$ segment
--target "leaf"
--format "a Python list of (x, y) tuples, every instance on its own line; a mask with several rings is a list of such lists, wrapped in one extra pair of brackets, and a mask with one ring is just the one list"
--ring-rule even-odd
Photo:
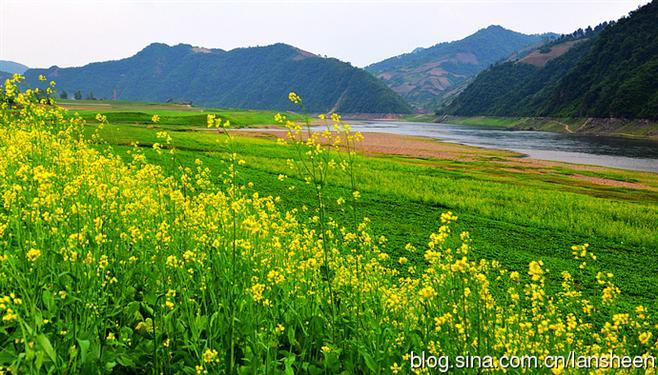
[(140, 304), (140, 303), (136, 301), (131, 301), (133, 302), (128, 303), (124, 309), (126, 315), (132, 315), (139, 310)]
[(0, 363), (6, 364), (12, 362), (17, 358), (16, 354), (13, 350), (13, 348), (8, 347), (1, 351), (0, 352)]
[(36, 340), (39, 345), (48, 356), (53, 363), (56, 363), (56, 354), (49, 340), (45, 335), (41, 334), (37, 336)]
[(53, 311), (55, 306), (54, 301), (54, 299), (52, 293), (46, 290), (45, 289), (42, 293), (42, 299), (44, 304), (46, 308), (49, 312)]
[(135, 366), (135, 361), (133, 357), (128, 354), (121, 353), (119, 354), (118, 354), (116, 358), (118, 363), (123, 366), (126, 367), (130, 368)]
[(375, 373), (377, 372), (379, 367), (377, 365), (373, 358), (367, 353), (361, 350), (361, 354), (365, 361), (366, 365), (371, 372)]
[(89, 350), (90, 346), (90, 341), (88, 340), (83, 340), (78, 338), (77, 341), (80, 347), (81, 361), (82, 365), (86, 362), (87, 354)]
[(289, 342), (291, 345), (295, 345), (296, 343), (295, 332), (295, 328), (296, 327), (292, 326), (287, 330), (287, 335)]
[(292, 365), (295, 361), (296, 357), (294, 354), (292, 354), (288, 356), (288, 357), (284, 359), (285, 370), (285, 374), (288, 375), (294, 375), (294, 371), (292, 367)]

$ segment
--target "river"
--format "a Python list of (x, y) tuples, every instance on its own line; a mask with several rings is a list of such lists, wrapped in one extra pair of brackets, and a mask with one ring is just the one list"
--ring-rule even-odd
[(633, 170), (658, 172), (658, 142), (615, 137), (592, 136), (535, 131), (518, 131), (488, 126), (459, 125), (427, 123), (384, 121), (367, 121), (353, 127), (355, 131), (387, 133), (428, 137), (450, 142), (473, 146), (514, 151), (536, 159), (602, 166)]

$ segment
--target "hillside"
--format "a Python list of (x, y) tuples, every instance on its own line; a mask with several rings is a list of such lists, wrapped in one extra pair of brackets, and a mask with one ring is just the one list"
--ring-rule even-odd
[(367, 70), (374, 74), (413, 105), (423, 108), (431, 108), (442, 101), (444, 97), (472, 77), (492, 64), (513, 54), (523, 53), (523, 50), (556, 36), (555, 34), (533, 35), (528, 35), (505, 29), (499, 26), (490, 26), (458, 41), (441, 43), (428, 48), (419, 48), (410, 53), (390, 58), (366, 67)]
[[(568, 38), (556, 44), (533, 51), (523, 59), (498, 64), (483, 72), (444, 110), (448, 113), (465, 116), (475, 115), (622, 118), (658, 119), (658, 15), (658, 2), (654, 1), (614, 23), (574, 33), (576, 37)], [(542, 60), (542, 54), (549, 57)]]
[(344, 113), (409, 113), (410, 108), (403, 99), (367, 72), (333, 58), (323, 58), (288, 45), (278, 44), (262, 47), (240, 48), (229, 51), (200, 48), (182, 44), (174, 46), (157, 43), (150, 45), (135, 55), (126, 59), (91, 64), (76, 68), (31, 69), (26, 72), (27, 82), (31, 85), (38, 85), (38, 76), (42, 74), (57, 82), (60, 91), (67, 91), (70, 97), (78, 90), (85, 97), (112, 99), (116, 88), (116, 99), (163, 102), (167, 101), (188, 102), (208, 107), (224, 107), (287, 110), (293, 109), (288, 99), (288, 92), (295, 91), (301, 95), (308, 110), (314, 112), (338, 111)]
[(0, 72), (15, 74), (15, 73), (22, 74), (29, 68), (26, 66), (12, 61), (0, 60)]
[(543, 114), (570, 116), (646, 118), (658, 119), (658, 1), (649, 4), (621, 19), (614, 25), (602, 31), (593, 44), (589, 53), (579, 60), (575, 67), (562, 79), (540, 111)]
[[(547, 94), (557, 83), (591, 47), (591, 41), (583, 39), (577, 43), (567, 42), (572, 44), (571, 48), (559, 56), (549, 59), (550, 53), (541, 54), (537, 51), (518, 61), (508, 61), (496, 65), (480, 73), (477, 77), (462, 93), (457, 96), (447, 108), (447, 113), (465, 116), (481, 115), (504, 116), (532, 116), (537, 114), (537, 109), (546, 98)], [(558, 44), (557, 49), (564, 49), (564, 45)], [(547, 55), (541, 61), (539, 56)]]

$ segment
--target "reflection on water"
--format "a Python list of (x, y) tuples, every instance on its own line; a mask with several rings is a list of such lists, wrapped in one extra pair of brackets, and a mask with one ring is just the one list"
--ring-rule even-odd
[(658, 172), (658, 142), (612, 137), (589, 136), (535, 131), (514, 131), (496, 127), (404, 122), (377, 122), (373, 121), (360, 125), (353, 125), (354, 130), (365, 132), (376, 132), (429, 137), (466, 145), (508, 150), (519, 152), (538, 159), (604, 166), (635, 170)]

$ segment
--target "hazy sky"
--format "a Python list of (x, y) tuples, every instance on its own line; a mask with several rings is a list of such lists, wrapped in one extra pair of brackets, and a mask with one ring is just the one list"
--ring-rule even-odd
[(284, 42), (318, 54), (331, 56), (363, 66), (412, 50), (418, 46), (427, 47), (440, 42), (460, 39), (488, 25), (495, 24), (524, 33), (569, 33), (577, 28), (619, 18), (649, 0), (570, 1), (566, 0), (539, 1), (497, 0), (462, 1), (452, 0), (371, 1), (317, 1), (307, 0), (287, 1), (151, 0), (0, 0), (0, 60), (13, 60), (32, 67), (77, 66), (92, 62), (124, 58), (133, 55), (151, 42), (186, 43), (198, 46), (227, 49)]

